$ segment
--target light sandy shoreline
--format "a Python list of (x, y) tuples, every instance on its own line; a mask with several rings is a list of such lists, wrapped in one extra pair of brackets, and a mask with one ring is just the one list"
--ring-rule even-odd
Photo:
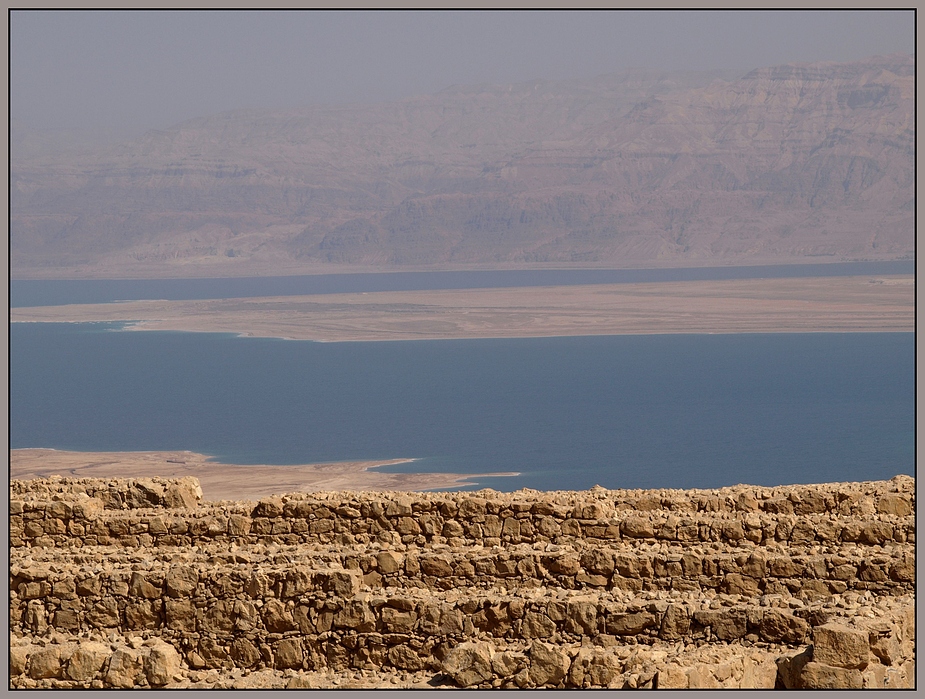
[(234, 465), (215, 462), (205, 455), (188, 451), (112, 452), (80, 452), (49, 449), (12, 449), (10, 453), (10, 479), (25, 480), (56, 475), (73, 478), (176, 478), (191, 476), (199, 479), (205, 500), (255, 500), (268, 495), (285, 493), (341, 490), (400, 491), (445, 490), (475, 484), (479, 478), (520, 475), (516, 473), (499, 473), (466, 475), (442, 473), (381, 473), (375, 467), (411, 462), (415, 459), (400, 459), (277, 466), (271, 465)]
[(128, 329), (232, 333), (247, 336), (323, 341), (360, 341), (688, 333), (842, 332), (913, 332), (915, 283), (913, 275), (763, 279), (459, 290), (385, 292), (182, 301), (145, 301), (10, 309), (10, 322), (78, 322), (131, 321)]

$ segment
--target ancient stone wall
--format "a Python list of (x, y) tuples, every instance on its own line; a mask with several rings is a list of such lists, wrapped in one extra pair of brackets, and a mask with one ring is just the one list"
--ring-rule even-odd
[(461, 686), (890, 687), (914, 684), (914, 482), (906, 476), (885, 482), (763, 488), (746, 486), (706, 491), (641, 491), (421, 493), (316, 493), (267, 498), (257, 503), (203, 503), (196, 480), (43, 480), (11, 483), (11, 685), (24, 687), (239, 686), (315, 686), (347, 677), (358, 686), (375, 686), (377, 676)]

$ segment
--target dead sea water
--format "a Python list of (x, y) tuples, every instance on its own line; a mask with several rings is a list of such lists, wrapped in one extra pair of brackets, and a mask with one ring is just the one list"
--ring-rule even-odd
[(182, 449), (206, 453), (226, 462), (280, 464), (415, 457), (419, 460), (389, 470), (471, 473), (520, 472), (518, 477), (484, 479), (479, 486), (500, 489), (585, 489), (597, 484), (611, 488), (716, 487), (738, 483), (777, 484), (880, 479), (914, 471), (914, 337), (912, 333), (677, 335), (345, 343), (316, 343), (192, 333), (112, 332), (113, 324), (29, 324), (11, 324), (11, 448), (40, 447), (101, 451)]

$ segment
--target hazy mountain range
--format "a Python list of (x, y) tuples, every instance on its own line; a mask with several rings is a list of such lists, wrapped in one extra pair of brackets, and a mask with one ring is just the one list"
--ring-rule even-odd
[(13, 131), (11, 171), (11, 261), (14, 276), (193, 276), (397, 267), (660, 266), (903, 258), (914, 255), (914, 56), (895, 55), (851, 63), (822, 63), (761, 68), (745, 74), (632, 71), (585, 80), (452, 87), (437, 94), (389, 103), (230, 112), (192, 120), (117, 145), (64, 149), (20, 126)]

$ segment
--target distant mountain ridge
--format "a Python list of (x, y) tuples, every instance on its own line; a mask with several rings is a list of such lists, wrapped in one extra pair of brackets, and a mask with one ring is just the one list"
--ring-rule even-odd
[(914, 56), (896, 55), (849, 63), (796, 64), (758, 69), (745, 74), (632, 71), (581, 81), (535, 82), (503, 86), (454, 86), (434, 95), (381, 104), (236, 111), (188, 121), (91, 154), (14, 158), (11, 167), (11, 245), (13, 275), (189, 276), (348, 268), (626, 266), (725, 264), (900, 258), (914, 255)]

